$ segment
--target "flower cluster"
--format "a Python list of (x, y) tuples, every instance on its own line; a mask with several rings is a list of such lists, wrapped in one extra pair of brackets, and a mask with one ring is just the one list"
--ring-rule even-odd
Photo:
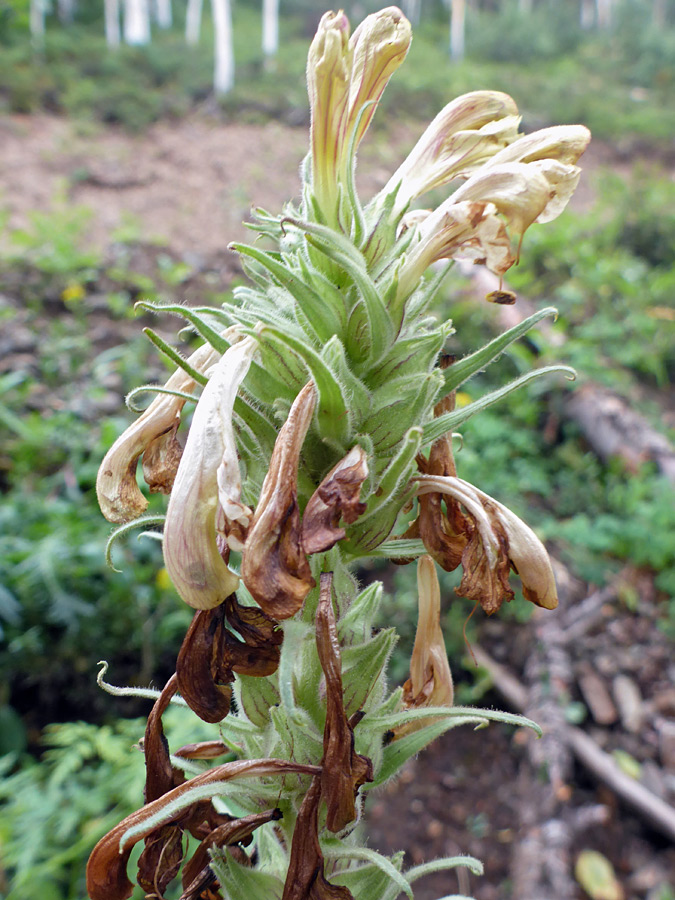
[[(472, 259), (502, 276), (517, 259), (524, 233), (533, 223), (550, 221), (563, 210), (579, 179), (577, 161), (590, 137), (583, 126), (552, 127), (521, 137), (516, 104), (502, 92), (478, 91), (455, 100), (439, 113), (383, 189), (364, 206), (354, 188), (355, 155), (390, 77), (405, 58), (411, 39), (410, 25), (393, 6), (367, 18), (351, 35), (343, 12), (323, 16), (307, 60), (312, 134), (300, 206), (274, 216), (258, 209), (253, 226), (268, 244), (236, 245), (251, 281), (220, 308), (156, 307), (184, 316), (204, 342), (187, 360), (165, 346), (178, 368), (147, 409), (114, 444), (102, 463), (96, 487), (104, 515), (125, 530), (141, 517), (148, 504), (135, 479), (139, 458), (149, 490), (169, 494), (163, 532), (164, 565), (178, 594), (196, 612), (177, 659), (176, 672), (158, 698), (145, 730), (146, 803), (100, 842), (89, 861), (88, 886), (92, 900), (122, 900), (132, 893), (126, 870), (132, 845), (145, 840), (137, 879), (149, 896), (160, 898), (182, 867), (183, 900), (246, 895), (287, 900), (384, 899), (409, 888), (415, 872), (401, 873), (401, 861), (365, 855), (351, 832), (364, 792), (388, 779), (404, 761), (449, 727), (494, 718), (523, 723), (514, 716), (453, 707), (452, 679), (440, 626), (440, 595), (435, 566), (464, 570), (458, 592), (492, 613), (514, 596), (508, 574), (519, 574), (526, 599), (549, 610), (558, 603), (547, 551), (532, 531), (505, 507), (456, 475), (451, 433), (472, 415), (531, 379), (563, 367), (538, 370), (456, 411), (455, 390), (552, 310), (543, 310), (483, 348), (447, 366), (440, 355), (453, 326), (430, 314), (444, 274), (426, 274), (437, 260)], [(377, 585), (358, 593), (348, 566), (366, 555), (418, 559), (419, 621), (408, 683), (392, 693), (386, 686), (386, 662), (397, 636), (391, 629), (373, 630), (379, 597)], [(219, 724), (220, 739), (169, 753), (161, 722), (163, 710), (177, 694), (206, 722)], [(411, 208), (417, 199), (442, 187), (449, 196), (434, 210)], [(185, 861), (185, 834), (200, 841), (194, 856)], [(237, 758), (209, 769), (209, 761), (227, 752)], [(180, 414), (194, 405), (189, 429)], [(186, 780), (201, 759), (205, 771)]]

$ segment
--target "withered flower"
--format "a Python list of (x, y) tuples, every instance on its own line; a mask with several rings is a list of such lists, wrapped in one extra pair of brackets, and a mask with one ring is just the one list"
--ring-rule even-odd
[[(203, 720), (212, 723), (220, 722), (229, 713), (234, 673), (265, 677), (277, 669), (283, 635), (276, 622), (259, 609), (240, 605), (232, 594), (219, 606), (211, 610), (197, 610), (179, 653), (176, 666), (178, 688), (191, 709)], [(240, 639), (230, 629), (239, 633)]]
[(324, 673), (326, 689), (326, 718), (324, 732), (324, 753), (322, 761), (321, 794), (327, 805), (326, 827), (333, 832), (340, 831), (356, 818), (355, 800), (359, 789), (364, 783), (373, 780), (373, 768), (370, 759), (355, 752), (353, 731), (345, 714), (343, 698), (341, 655), (332, 600), (332, 573), (323, 573), (320, 579), (320, 595), (316, 616), (316, 638), (318, 655)]
[[(136, 480), (136, 471), (138, 459), (156, 438), (177, 429), (185, 399), (171, 394), (160, 393), (139, 417), (115, 442), (105, 456), (99, 469), (96, 485), (97, 496), (102, 513), (110, 522), (125, 523), (141, 515), (147, 507), (147, 501), (138, 487)], [(193, 368), (203, 372), (217, 360), (219, 355), (210, 345), (206, 344), (196, 350), (187, 360)], [(196, 382), (185, 372), (179, 368), (169, 379), (164, 386), (167, 390), (188, 392), (194, 388)]]
[(195, 609), (208, 609), (218, 605), (239, 586), (239, 577), (227, 567), (220, 549), (226, 552), (229, 531), (248, 527), (251, 511), (242, 504), (239, 465), (232, 421), (233, 406), (240, 385), (247, 373), (257, 345), (252, 338), (244, 338), (231, 346), (223, 355), (214, 368), (198, 402), (170, 497), (164, 528), (163, 547), (166, 569), (176, 589), (184, 601)]
[(367, 458), (364, 450), (357, 445), (327, 474), (311, 497), (304, 511), (302, 522), (302, 542), (306, 553), (311, 554), (328, 550), (347, 534), (339, 525), (341, 520), (348, 524), (353, 523), (365, 510), (366, 504), (359, 501), (360, 490), (368, 474)]
[(318, 837), (318, 811), (322, 788), (321, 779), (315, 778), (306, 794), (299, 811), (293, 835), (289, 865), (283, 893), (282, 900), (354, 900), (352, 893), (345, 887), (331, 884), (326, 878), (324, 872), (324, 860)]
[(283, 817), (280, 810), (275, 808), (258, 814), (253, 814), (224, 823), (213, 830), (200, 844), (192, 857), (183, 869), (182, 878), (183, 892), (181, 900), (198, 900), (204, 885), (212, 881), (209, 866), (210, 861), (209, 850), (233, 845), (246, 844), (250, 843), (251, 836), (254, 830), (266, 823), (273, 821), (277, 821)]
[(133, 885), (127, 877), (126, 870), (130, 855), (134, 845), (165, 824), (184, 816), (184, 807), (176, 810), (185, 795), (198, 789), (241, 778), (257, 778), (276, 775), (295, 774), (317, 775), (321, 770), (316, 766), (297, 764), (279, 759), (255, 759), (230, 762), (214, 768), (182, 784), (128, 816), (97, 843), (89, 859), (87, 867), (87, 889), (91, 900), (125, 900), (132, 895)]
[(297, 493), (298, 467), (302, 445), (311, 421), (316, 401), (316, 389), (310, 381), (298, 394), (278, 435), (242, 555), (241, 575), (247, 588), (255, 600), (267, 614), (277, 620), (291, 617), (300, 609), (308, 592), (315, 584), (303, 547)]
[(183, 449), (177, 437), (178, 420), (171, 429), (171, 430), (159, 436), (149, 443), (142, 457), (142, 465), (143, 475), (151, 493), (157, 493), (170, 494), (182, 455)]
[[(419, 605), (418, 622), (410, 666), (410, 676), (403, 686), (403, 703), (406, 708), (421, 708), (429, 706), (452, 706), (454, 698), (453, 682), (440, 623), (440, 588), (433, 560), (427, 555), (418, 560), (417, 576)], [(429, 719), (408, 724), (396, 730), (396, 738), (429, 724)]]
[(479, 602), (487, 614), (497, 611), (504, 600), (509, 600), (515, 595), (508, 582), (509, 568), (513, 569), (521, 578), (524, 596), (536, 605), (548, 609), (557, 607), (557, 595), (552, 568), (546, 549), (531, 529), (511, 511), (467, 482), (453, 476), (421, 475), (417, 477), (419, 495), (434, 493), (444, 495), (448, 510), (456, 504), (461, 507), (460, 513), (466, 517), (466, 545), (462, 553), (461, 562), (464, 572), (457, 594)]

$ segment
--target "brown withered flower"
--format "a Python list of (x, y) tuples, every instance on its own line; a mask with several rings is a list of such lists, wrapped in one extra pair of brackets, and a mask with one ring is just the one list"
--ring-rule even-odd
[[(557, 607), (557, 595), (552, 568), (546, 549), (531, 529), (510, 510), (469, 483), (455, 476), (421, 475), (416, 477), (418, 497), (429, 493), (443, 495), (448, 509), (458, 510), (466, 521), (465, 531), (466, 543), (461, 556), (463, 578), (456, 593), (482, 605), (486, 613), (491, 614), (498, 610), (504, 600), (510, 600), (515, 595), (508, 582), (509, 569), (513, 569), (521, 578), (524, 596), (536, 605), (548, 609)], [(438, 562), (445, 568), (443, 557), (437, 557)]]
[[(134, 845), (165, 825), (186, 816), (185, 807), (177, 810), (182, 797), (196, 789), (207, 788), (232, 780), (290, 774), (318, 775), (321, 770), (315, 766), (298, 764), (278, 759), (255, 759), (230, 762), (214, 768), (182, 784), (128, 816), (99, 841), (90, 855), (87, 867), (87, 889), (91, 900), (127, 900), (133, 892), (133, 885), (127, 877), (126, 870), (130, 855)], [(202, 802), (191, 805), (202, 807)], [(217, 827), (224, 823), (220, 821)]]
[(323, 573), (320, 578), (320, 595), (316, 616), (316, 640), (319, 659), (324, 673), (326, 690), (326, 718), (324, 732), (324, 753), (322, 761), (321, 794), (327, 805), (326, 827), (333, 832), (339, 832), (356, 818), (356, 797), (360, 787), (373, 779), (373, 767), (370, 759), (355, 752), (353, 731), (345, 714), (343, 697), (341, 653), (332, 601), (332, 573)]
[(316, 400), (316, 389), (311, 381), (298, 394), (278, 435), (242, 555), (241, 575), (248, 590), (264, 611), (276, 620), (290, 618), (300, 609), (308, 592), (315, 584), (303, 546), (297, 495), (298, 467), (302, 445), (311, 422)]
[[(430, 706), (452, 706), (454, 699), (453, 682), (440, 623), (440, 589), (434, 562), (429, 556), (421, 556), (418, 562), (417, 573), (419, 611), (415, 640), (410, 665), (410, 678), (404, 683), (402, 701), (405, 708), (422, 708)], [(409, 723), (397, 729), (395, 734), (396, 738), (429, 724), (431, 720), (427, 719)]]
[(326, 878), (324, 872), (324, 860), (318, 836), (318, 811), (322, 789), (321, 778), (315, 778), (306, 794), (298, 814), (293, 835), (289, 864), (283, 893), (282, 900), (354, 900), (352, 893), (345, 887), (331, 884)]
[(303, 515), (302, 524), (302, 541), (305, 552), (311, 554), (328, 550), (345, 537), (346, 531), (339, 526), (340, 521), (350, 525), (366, 510), (366, 504), (359, 501), (361, 487), (368, 475), (367, 457), (365, 451), (356, 444), (341, 461), (336, 464), (324, 478), (308, 502)]
[(239, 605), (235, 595), (231, 595), (219, 606), (213, 609), (197, 611), (179, 652), (176, 667), (178, 689), (192, 710), (206, 722), (215, 723), (221, 721), (229, 712), (235, 673), (263, 677), (273, 674), (278, 665), (283, 635), (276, 622), (261, 609)]
[(177, 437), (178, 419), (171, 430), (157, 437), (149, 443), (142, 457), (142, 466), (143, 476), (151, 493), (157, 493), (170, 494), (173, 486), (183, 452), (183, 448)]

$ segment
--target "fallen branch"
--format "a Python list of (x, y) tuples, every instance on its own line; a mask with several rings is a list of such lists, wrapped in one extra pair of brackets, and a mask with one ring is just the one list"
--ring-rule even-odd
[[(565, 737), (578, 760), (621, 799), (653, 827), (675, 842), (675, 809), (655, 795), (641, 784), (622, 772), (611, 756), (601, 749), (594, 740), (579, 728), (567, 725), (565, 729)], [(528, 699), (528, 692), (518, 679), (503, 666), (491, 658), (483, 648), (474, 644), (473, 649), (478, 663), (490, 673), (495, 688), (514, 710), (521, 712), (525, 710)]]
[[(644, 417), (631, 408), (624, 398), (605, 387), (593, 382), (589, 382), (574, 390), (565, 406), (565, 413), (578, 424), (593, 450), (604, 462), (612, 457), (619, 457), (630, 471), (635, 471), (648, 460), (654, 462), (661, 473), (671, 482), (675, 482), (675, 448), (663, 434), (654, 429)], [(481, 299), (500, 288), (499, 278), (485, 268), (468, 264), (460, 267), (461, 273), (470, 278), (474, 292)], [(500, 306), (496, 319), (500, 329), (513, 327), (536, 311), (535, 304), (520, 296), (516, 305)], [(537, 327), (559, 346), (564, 344), (564, 337), (552, 329), (549, 323), (543, 322)]]

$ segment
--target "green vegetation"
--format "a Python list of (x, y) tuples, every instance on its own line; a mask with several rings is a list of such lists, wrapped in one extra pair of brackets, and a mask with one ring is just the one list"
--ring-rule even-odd
[[(113, 682), (159, 683), (172, 668), (190, 613), (162, 579), (160, 550), (153, 539), (125, 538), (112, 553), (121, 574), (108, 570), (103, 555), (110, 528), (100, 515), (93, 488), (99, 460), (122, 428), (119, 396), (148, 379), (148, 366), (161, 366), (132, 311), (138, 297), (181, 298), (179, 285), (194, 273), (160, 249), (141, 248), (145, 266), (137, 266), (134, 242), (120, 245), (114, 262), (87, 247), (85, 237), (89, 212), (59, 205), (55, 213), (35, 212), (28, 229), (4, 234), (0, 259), (0, 330), (16, 342), (2, 347), (0, 378), (0, 725), (0, 893), (11, 883), (7, 900), (80, 900), (83, 858), (97, 838), (137, 804), (144, 762), (130, 747), (143, 735), (141, 720), (103, 721), (107, 711), (123, 717), (145, 711), (130, 700), (111, 701), (95, 684), (95, 663), (107, 657)], [(593, 187), (603, 199), (584, 218), (568, 213), (552, 225), (528, 231), (522, 265), (508, 273), (514, 290), (561, 311), (552, 333), (565, 335), (564, 348), (537, 332), (510, 349), (500, 362), (468, 384), (466, 400), (526, 370), (535, 355), (543, 365), (559, 360), (630, 398), (656, 427), (663, 429), (658, 398), (675, 376), (672, 305), (675, 250), (675, 186), (645, 169), (626, 179), (607, 174)], [(556, 12), (524, 30), (515, 8), (469, 20), (467, 62), (453, 66), (447, 59), (444, 30), (433, 20), (418, 29), (408, 65), (392, 81), (381, 118), (434, 114), (451, 96), (483, 85), (506, 90), (518, 99), (528, 126), (550, 120), (583, 122), (624, 151), (649, 143), (657, 157), (675, 131), (675, 34), (636, 23), (629, 7), (610, 34), (582, 35), (559, 3)], [(466, 424), (457, 460), (462, 475), (525, 517), (577, 576), (601, 585), (627, 564), (653, 573), (662, 603), (662, 627), (675, 636), (675, 510), (671, 487), (651, 464), (630, 475), (618, 461), (602, 464), (562, 413), (567, 387), (546, 385), (521, 392)], [(72, 28), (49, 27), (43, 57), (32, 56), (21, 6), (0, 2), (0, 111), (28, 113), (44, 110), (141, 129), (163, 116), (183, 115), (211, 97), (210, 26), (205, 22), (200, 49), (187, 49), (178, 30), (154, 36), (152, 46), (108, 52), (98, 23), (80, 21)], [(223, 105), (223, 114), (298, 122), (307, 114), (302, 65), (306, 43), (302, 15), (285, 20), (276, 70), (265, 72), (259, 52), (259, 11), (240, 5), (236, 10), (237, 86)], [(414, 631), (416, 596), (412, 573), (401, 570), (391, 581), (381, 620), (397, 627), (402, 637), (391, 675), (404, 679)], [(463, 298), (459, 275), (447, 284), (446, 297), (460, 340), (450, 349), (462, 355), (485, 341), (495, 308)], [(446, 609), (446, 635), (460, 635), (470, 607), (457, 599)], [(473, 700), (482, 688), (467, 677), (458, 694), (460, 702)], [(171, 711), (166, 729), (181, 733), (181, 709)], [(510, 615), (527, 616), (531, 605), (512, 603)], [(52, 725), (40, 736), (45, 724), (78, 717), (89, 721)], [(456, 660), (465, 652), (459, 641), (447, 649)], [(120, 331), (138, 336), (120, 349)], [(446, 596), (456, 576), (441, 575)]]
[[(514, 2), (501, 5), (499, 13), (471, 11), (467, 24), (467, 60), (453, 65), (448, 58), (447, 13), (441, 3), (430, 9), (416, 31), (408, 65), (397, 73), (382, 103), (385, 111), (422, 118), (432, 117), (448, 98), (482, 86), (513, 94), (531, 124), (584, 122), (598, 138), (617, 141), (627, 150), (634, 143), (668, 146), (675, 128), (675, 111), (670, 99), (675, 88), (675, 28), (659, 29), (646, 19), (640, 4), (624, 3), (611, 32), (583, 32), (578, 25), (576, 4), (542, 3), (525, 17)], [(165, 116), (179, 116), (206, 105), (210, 112), (218, 112), (211, 98), (213, 33), (210, 18), (205, 17), (199, 47), (186, 47), (180, 17), (169, 32), (156, 31), (149, 46), (107, 49), (101, 19), (83, 15), (69, 28), (50, 20), (43, 53), (36, 55), (30, 45), (25, 17), (4, 11), (0, 3), (0, 110), (27, 113), (41, 110), (112, 123), (137, 131)], [(296, 124), (306, 120), (304, 60), (306, 37), (319, 12), (296, 6), (282, 18), (279, 55), (272, 66), (264, 66), (260, 44), (260, 12), (257, 4), (238, 4), (234, 12), (236, 84), (221, 106), (223, 114), (257, 120), (273, 117)]]

